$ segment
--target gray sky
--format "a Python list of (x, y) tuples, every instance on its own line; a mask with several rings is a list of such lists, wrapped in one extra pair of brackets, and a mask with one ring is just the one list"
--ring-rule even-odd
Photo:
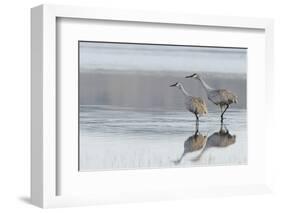
[(136, 72), (137, 70), (150, 71), (162, 71), (193, 72), (209, 72), (232, 73), (246, 73), (247, 67), (247, 49), (223, 48), (200, 47), (178, 46), (156, 45), (122, 44), (112, 43), (80, 42), (80, 65), (81, 71), (93, 72), (103, 70), (123, 70), (127, 72)]

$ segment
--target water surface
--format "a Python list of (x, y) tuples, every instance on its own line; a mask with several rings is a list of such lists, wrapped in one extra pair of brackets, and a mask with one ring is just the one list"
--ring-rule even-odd
[(194, 166), (231, 165), (238, 165), (247, 163), (247, 135), (246, 110), (242, 109), (229, 109), (225, 114), (225, 120), (222, 126), (220, 122), (220, 115), (218, 111), (209, 112), (208, 116), (200, 118), (199, 128), (196, 130), (195, 117), (190, 113), (185, 111), (171, 110), (167, 111), (145, 110), (140, 110), (132, 108), (117, 107), (97, 105), (84, 105), (80, 107), (80, 157), (79, 162), (81, 171), (109, 170), (124, 169), (155, 168), (187, 167)]

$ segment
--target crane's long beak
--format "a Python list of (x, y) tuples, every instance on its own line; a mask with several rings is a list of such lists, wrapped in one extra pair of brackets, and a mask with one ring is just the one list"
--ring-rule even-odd
[(170, 86), (170, 87), (174, 87), (178, 84), (176, 83), (171, 85)]
[(190, 78), (194, 77), (195, 74), (189, 76), (185, 76), (185, 78)]

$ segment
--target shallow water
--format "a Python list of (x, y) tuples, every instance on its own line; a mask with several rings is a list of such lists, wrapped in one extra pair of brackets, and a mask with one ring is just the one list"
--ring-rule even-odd
[(198, 131), (196, 131), (195, 117), (191, 113), (183, 111), (166, 111), (138, 110), (130, 108), (121, 108), (109, 106), (85, 106), (80, 106), (80, 171), (87, 171), (123, 169), (184, 167), (197, 166), (228, 165), (247, 164), (247, 133), (246, 110), (238, 109), (229, 109), (225, 114), (225, 118), (224, 125), (221, 125), (219, 111), (213, 112), (209, 112), (208, 116), (200, 118)]

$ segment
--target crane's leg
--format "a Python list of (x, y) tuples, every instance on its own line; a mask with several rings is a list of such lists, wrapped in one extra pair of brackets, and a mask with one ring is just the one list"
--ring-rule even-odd
[(200, 122), (199, 121), (199, 118), (197, 114), (195, 114), (196, 118), (196, 123)]
[(220, 127), (220, 133), (223, 129), (223, 125), (224, 125), (222, 121)]
[(223, 116), (227, 109), (228, 109), (229, 105), (227, 104), (225, 109), (224, 110), (221, 115), (221, 123), (223, 123)]
[(196, 118), (196, 130), (198, 130), (199, 122), (199, 118), (197, 114), (195, 114)]
[(223, 122), (223, 115), (222, 117), (223, 113), (223, 109), (222, 105), (218, 105), (220, 106), (221, 114), (221, 125)]

